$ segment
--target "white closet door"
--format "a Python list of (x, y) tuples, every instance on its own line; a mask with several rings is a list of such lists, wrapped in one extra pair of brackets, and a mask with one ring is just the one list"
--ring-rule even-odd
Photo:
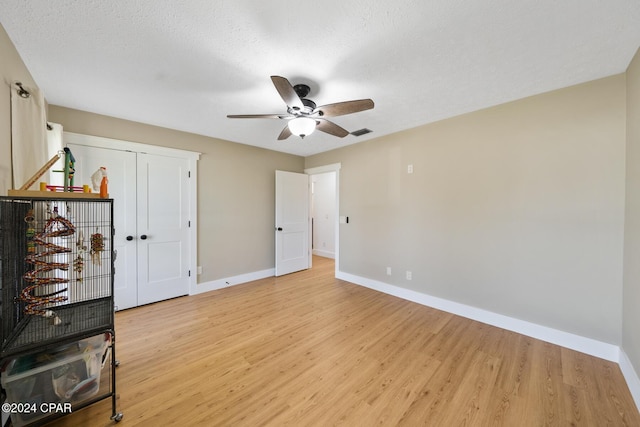
[(186, 159), (149, 154), (138, 153), (137, 165), (138, 215), (138, 304), (140, 305), (189, 294), (189, 218), (188, 214), (189, 198), (189, 174), (188, 163)]
[(188, 159), (71, 144), (68, 145), (76, 159), (76, 185), (90, 183), (90, 177), (101, 166), (106, 167), (109, 178), (109, 196), (114, 199), (114, 223), (115, 233), (113, 245), (117, 253), (115, 263), (114, 292), (116, 311), (189, 294), (189, 258), (190, 254), (189, 219), (189, 172)]
[[(117, 253), (115, 260), (114, 295), (116, 310), (134, 307), (138, 305), (137, 296), (137, 272), (136, 217), (136, 153), (124, 151), (92, 147), (74, 144), (67, 144), (76, 160), (75, 185), (91, 184), (91, 175), (102, 166), (106, 167), (109, 178), (108, 190), (110, 198), (114, 199), (113, 207), (114, 211), (113, 217), (115, 233), (113, 246)], [(91, 236), (84, 236), (86, 242)], [(131, 240), (127, 240), (127, 236), (131, 236)]]

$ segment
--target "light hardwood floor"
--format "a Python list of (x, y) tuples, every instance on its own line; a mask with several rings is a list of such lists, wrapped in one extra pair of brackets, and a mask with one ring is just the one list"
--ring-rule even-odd
[[(332, 260), (315, 257), (313, 269), (277, 278), (270, 278), (196, 296), (181, 298), (116, 313), (119, 410), (125, 414), (119, 426), (258, 426), (263, 425), (278, 426), (395, 426), (640, 426), (640, 417), (617, 364), (363, 288), (334, 278)], [(51, 426), (112, 426), (110, 401), (103, 401), (54, 422)]]

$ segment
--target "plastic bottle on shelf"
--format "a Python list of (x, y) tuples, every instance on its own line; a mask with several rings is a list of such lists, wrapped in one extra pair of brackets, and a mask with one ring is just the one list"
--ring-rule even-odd
[(104, 198), (108, 197), (108, 183), (107, 172), (106, 167), (100, 167), (97, 171), (92, 174), (91, 179), (94, 191), (99, 191), (100, 198)]
[(100, 197), (103, 198), (107, 198), (108, 194), (108, 180), (106, 175), (105, 174), (102, 178), (100, 186)]

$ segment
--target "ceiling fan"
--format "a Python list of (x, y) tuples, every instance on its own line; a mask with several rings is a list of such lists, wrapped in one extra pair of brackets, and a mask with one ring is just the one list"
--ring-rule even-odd
[(339, 116), (358, 112), (374, 108), (374, 102), (370, 99), (365, 99), (340, 102), (317, 107), (313, 101), (306, 98), (310, 91), (309, 86), (304, 84), (292, 85), (286, 78), (278, 76), (270, 76), (276, 89), (287, 106), (287, 114), (281, 114), (226, 115), (229, 118), (270, 118), (287, 120), (287, 124), (279, 135), (278, 140), (283, 140), (292, 135), (296, 135), (302, 138), (309, 135), (316, 129), (341, 138), (349, 134), (347, 130), (324, 118)]

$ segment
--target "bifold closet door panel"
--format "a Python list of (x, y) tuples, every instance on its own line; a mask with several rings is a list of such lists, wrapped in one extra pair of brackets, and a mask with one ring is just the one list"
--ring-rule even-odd
[(136, 180), (137, 156), (134, 152), (93, 147), (74, 144), (67, 144), (76, 160), (75, 185), (91, 184), (91, 175), (101, 167), (106, 167), (109, 181), (108, 186), (109, 197), (114, 199), (113, 207), (114, 211), (114, 228), (115, 232), (113, 246), (116, 252), (115, 264), (114, 287), (115, 306), (117, 310), (138, 306), (137, 293), (137, 205), (137, 191)]
[(138, 203), (137, 207), (138, 219), (137, 223), (138, 235), (138, 304), (140, 305), (189, 294), (189, 211), (189, 174), (188, 163), (186, 159), (142, 153), (138, 153), (137, 166)]

